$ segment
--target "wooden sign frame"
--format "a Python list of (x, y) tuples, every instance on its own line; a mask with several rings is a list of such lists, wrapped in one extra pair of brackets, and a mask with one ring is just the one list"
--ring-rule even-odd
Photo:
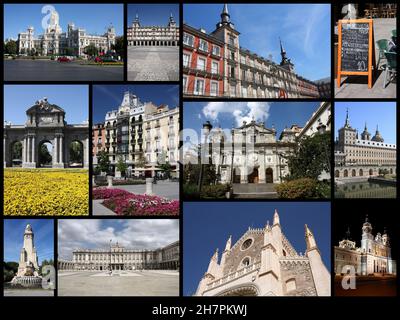
[[(338, 62), (337, 81), (337, 85), (339, 89), (341, 85), (341, 75), (347, 75), (349, 76), (354, 75), (364, 75), (368, 76), (368, 88), (371, 89), (372, 87), (372, 66), (374, 45), (373, 40), (373, 19), (359, 19), (355, 20), (339, 20), (338, 23)], [(342, 47), (342, 24), (355, 24), (358, 23), (369, 23), (369, 35), (368, 64), (368, 70), (363, 72), (353, 71), (341, 71), (342, 61), (341, 55)]]

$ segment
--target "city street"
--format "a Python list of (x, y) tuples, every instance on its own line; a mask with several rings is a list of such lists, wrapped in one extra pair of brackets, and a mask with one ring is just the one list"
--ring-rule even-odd
[(7, 81), (123, 81), (123, 66), (112, 66), (90, 65), (81, 65), (80, 62), (65, 62), (61, 63), (56, 61), (48, 60), (20, 60), (4, 60), (4, 80)]

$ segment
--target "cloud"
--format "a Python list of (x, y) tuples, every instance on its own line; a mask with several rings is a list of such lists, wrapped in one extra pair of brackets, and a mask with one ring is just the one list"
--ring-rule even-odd
[(237, 126), (242, 125), (243, 121), (249, 122), (254, 119), (256, 121), (265, 121), (268, 119), (269, 115), (270, 104), (267, 102), (210, 102), (204, 107), (202, 111), (204, 116), (212, 121), (219, 122), (219, 116), (226, 115), (233, 116)]
[(73, 250), (78, 248), (93, 249), (103, 249), (108, 248), (110, 244), (111, 239), (113, 244), (117, 242), (121, 245), (127, 248), (138, 249), (154, 249), (163, 247), (179, 239), (179, 221), (176, 219), (150, 219), (114, 220), (110, 223), (109, 221), (93, 220), (60, 220), (58, 228), (59, 250), (60, 259), (71, 259)]

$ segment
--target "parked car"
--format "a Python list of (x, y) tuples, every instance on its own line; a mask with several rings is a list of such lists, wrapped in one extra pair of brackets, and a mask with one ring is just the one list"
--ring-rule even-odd
[(66, 56), (61, 56), (56, 60), (59, 62), (69, 62), (73, 60)]
[(94, 60), (96, 63), (107, 62), (118, 62), (118, 59), (116, 57), (109, 55), (102, 55), (104, 56), (99, 56), (94, 59)]

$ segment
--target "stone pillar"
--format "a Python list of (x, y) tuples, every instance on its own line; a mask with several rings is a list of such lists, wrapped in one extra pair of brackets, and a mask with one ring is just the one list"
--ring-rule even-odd
[(32, 162), (34, 167), (36, 167), (36, 157), (35, 153), (36, 147), (36, 141), (35, 136), (32, 136), (32, 147), (31, 145), (32, 151)]
[(53, 155), (53, 166), (58, 163), (58, 136), (56, 135), (54, 140)]
[(260, 150), (259, 154), (258, 155), (258, 159), (259, 167), (258, 171), (259, 179), (259, 183), (266, 183), (265, 166), (265, 154), (263, 150)]
[(28, 136), (27, 139), (28, 144), (27, 147), (27, 162), (30, 163), (31, 161), (31, 145), (30, 136)]
[(23, 165), (26, 161), (26, 140), (24, 136), (23, 145), (22, 159)]
[(107, 176), (107, 180), (108, 184), (107, 188), (112, 188), (113, 187), (113, 183), (112, 183), (113, 181), (113, 177), (111, 176)]
[(153, 178), (146, 178), (146, 190), (145, 194), (149, 195), (153, 195)]
[(245, 184), (248, 183), (247, 176), (247, 167), (245, 164), (241, 166), (240, 171), (240, 182), (241, 184)]
[(82, 149), (84, 149), (83, 152), (84, 168), (88, 168), (89, 166), (89, 139), (88, 137), (85, 141), (85, 147), (87, 147)]
[(4, 169), (7, 165), (6, 156), (6, 145), (7, 137), (5, 134), (3, 137), (3, 155)]
[(64, 146), (63, 141), (63, 136), (60, 136), (60, 159), (59, 163), (63, 165), (61, 166), (64, 166), (64, 161), (63, 150)]

